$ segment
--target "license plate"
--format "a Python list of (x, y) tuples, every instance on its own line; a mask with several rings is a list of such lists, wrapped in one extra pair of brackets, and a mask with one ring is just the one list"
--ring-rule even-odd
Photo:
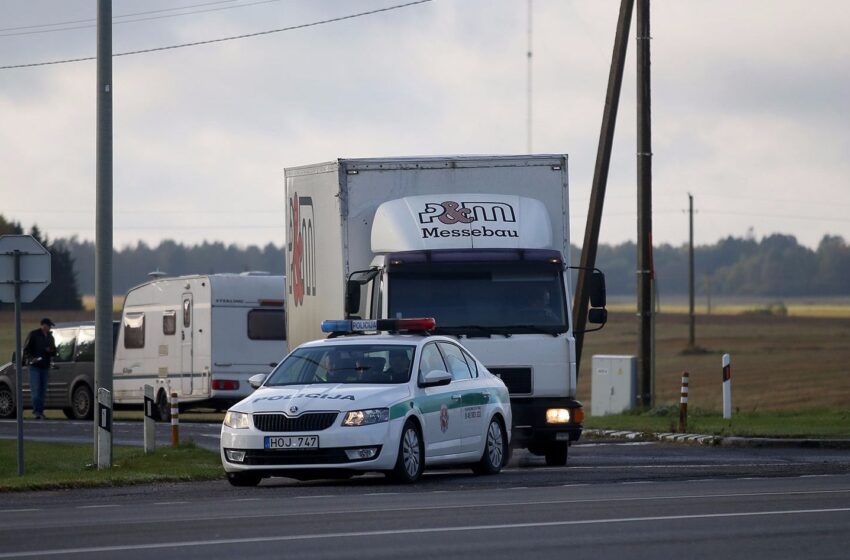
[(304, 436), (265, 436), (264, 441), (264, 449), (306, 449), (319, 447), (319, 437), (316, 435), (306, 435)]

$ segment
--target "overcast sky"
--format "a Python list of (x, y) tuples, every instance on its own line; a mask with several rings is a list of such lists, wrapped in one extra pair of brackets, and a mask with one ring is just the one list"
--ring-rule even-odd
[[(217, 43), (113, 58), (115, 246), (172, 239), (191, 244), (207, 240), (242, 244), (284, 243), (283, 168), (346, 157), (458, 154), (514, 154), (527, 152), (528, 0), (435, 0), (424, 4), (306, 28)], [(655, 0), (652, 4), (652, 115), (654, 242), (678, 245), (688, 241), (687, 192), (695, 196), (696, 244), (709, 244), (727, 236), (789, 234), (813, 248), (825, 234), (850, 236), (850, 3), (842, 0)], [(54, 65), (0, 70), (0, 214), (29, 228), (34, 222), (51, 237), (95, 238), (95, 60)], [(582, 241), (619, 4), (618, 0), (532, 0), (532, 152), (569, 154), (573, 243)], [(407, 0), (114, 0), (113, 51), (119, 53), (269, 31), (396, 5)], [(0, 0), (0, 67), (96, 55), (96, 0)], [(633, 22), (601, 234), (603, 244), (636, 240), (635, 54)]]

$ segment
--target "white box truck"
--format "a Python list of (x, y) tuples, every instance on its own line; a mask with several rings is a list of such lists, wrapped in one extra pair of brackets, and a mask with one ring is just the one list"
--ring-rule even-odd
[(254, 391), (247, 381), (252, 375), (269, 372), (288, 352), (285, 329), (285, 276), (249, 273), (196, 275), (157, 278), (130, 289), (125, 298), (113, 365), (114, 400), (116, 407), (143, 404), (145, 384), (154, 386), (154, 417), (166, 421), (170, 416), (170, 393), (177, 393), (181, 409), (200, 406), (225, 409)]
[[(410, 158), (348, 159), (285, 169), (288, 238), (286, 298), (288, 341), (292, 348), (308, 340), (322, 338), (321, 320), (355, 316), (366, 318), (435, 317), (437, 333), (458, 337), (493, 373), (499, 375), (509, 388), (514, 420), (513, 442), (555, 465), (566, 464), (569, 443), (580, 438), (583, 417), (582, 404), (576, 400), (575, 342), (572, 330), (569, 273), (569, 220), (567, 155), (532, 155), (524, 156), (465, 156)], [(590, 318), (604, 321), (604, 309), (595, 309)]]

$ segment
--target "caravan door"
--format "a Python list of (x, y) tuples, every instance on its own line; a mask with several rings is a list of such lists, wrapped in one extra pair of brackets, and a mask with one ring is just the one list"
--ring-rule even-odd
[(194, 332), (193, 309), (193, 299), (191, 293), (185, 293), (182, 297), (182, 333), (181, 338), (182, 360), (181, 368), (182, 380), (181, 391), (183, 395), (191, 395), (193, 388), (193, 344)]

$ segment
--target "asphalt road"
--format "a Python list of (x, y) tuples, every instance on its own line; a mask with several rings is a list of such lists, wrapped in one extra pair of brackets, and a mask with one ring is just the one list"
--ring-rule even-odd
[[(171, 558), (398, 558), (512, 558), (532, 554), (537, 558), (591, 557), (595, 559), (720, 558), (848, 558), (850, 546), (850, 450), (727, 448), (655, 443), (586, 442), (572, 448), (569, 467), (547, 468), (540, 459), (518, 451), (508, 469), (498, 476), (478, 477), (463, 470), (429, 472), (419, 484), (400, 487), (375, 474), (344, 481), (299, 482), (283, 478), (264, 481), (259, 488), (233, 488), (225, 481), (0, 494), (0, 558)], [(27, 430), (32, 437), (62, 437), (61, 432), (74, 432), (74, 423), (57, 421)], [(216, 425), (195, 425), (199, 433), (216, 430)], [(8, 427), (0, 424), (0, 437), (7, 437)]]

